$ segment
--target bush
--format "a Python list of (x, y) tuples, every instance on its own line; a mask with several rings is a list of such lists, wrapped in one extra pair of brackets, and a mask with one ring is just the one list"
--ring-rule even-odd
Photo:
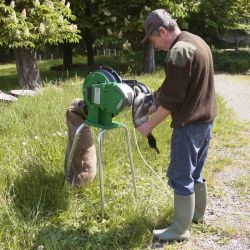
[(214, 59), (214, 63), (215, 71), (233, 73), (246, 73), (250, 72), (250, 53), (245, 51), (217, 51), (213, 52)]

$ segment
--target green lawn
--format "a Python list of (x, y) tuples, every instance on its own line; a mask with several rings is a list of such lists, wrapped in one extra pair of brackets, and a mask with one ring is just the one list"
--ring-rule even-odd
[[(95, 56), (95, 64), (91, 67), (87, 67), (86, 61), (86, 57), (82, 57), (78, 56), (73, 58), (73, 63), (79, 65), (69, 71), (53, 71), (49, 69), (54, 66), (62, 65), (62, 59), (58, 59), (38, 62), (38, 65), (42, 79), (46, 83), (50, 82), (57, 83), (73, 77), (84, 77), (91, 71), (101, 65), (107, 65), (113, 68), (121, 74), (137, 75), (141, 72), (142, 66), (142, 60), (143, 56), (141, 52), (136, 53), (131, 51), (124, 54), (109, 57), (105, 56)], [(250, 74), (250, 51), (232, 51), (216, 50), (213, 51), (215, 71), (220, 73), (241, 74)], [(16, 68), (14, 64), (0, 64), (0, 90), (7, 92), (12, 89), (19, 88), (16, 72)], [(156, 67), (161, 69), (164, 64), (165, 56), (164, 52), (161, 51), (156, 53), (155, 59), (156, 61)]]
[[(92, 71), (101, 65), (107, 65), (115, 69), (120, 74), (129, 73), (133, 73), (140, 71), (141, 63), (137, 63), (139, 55), (132, 54), (130, 58), (129, 55), (115, 56), (110, 57), (102, 56), (95, 56), (95, 63), (92, 67), (88, 67), (86, 63), (86, 57), (74, 57), (73, 63), (78, 66), (73, 68), (68, 71), (59, 71), (51, 70), (51, 67), (56, 66), (62, 65), (62, 59), (56, 59), (52, 61), (50, 60), (38, 61), (38, 66), (42, 80), (45, 84), (49, 82), (56, 84), (71, 78), (75, 77), (79, 77), (83, 78), (91, 71)], [(13, 89), (19, 88), (18, 81), (15, 64), (0, 64), (0, 90), (7, 92)]]
[[(54, 81), (52, 82), (64, 80), (68, 77), (71, 77), (77, 75), (83, 75), (83, 73), (81, 73), (81, 69), (75, 70), (73, 70), (69, 72), (54, 71), (50, 70), (51, 67), (56, 66), (62, 64), (62, 59), (57, 59), (53, 61), (44, 61), (38, 62), (38, 65), (42, 80), (47, 83), (47, 82), (52, 81)], [(16, 68), (14, 64), (0, 64), (0, 89), (7, 92), (11, 90), (12, 89), (20, 88), (18, 84), (18, 80), (16, 70)], [(74, 62), (78, 62), (82, 61), (83, 65), (85, 62), (85, 58), (76, 58)]]
[[(155, 227), (159, 228), (171, 223), (172, 215), (172, 199), (162, 184), (143, 162), (140, 158), (132, 138), (133, 153), (138, 193), (138, 199), (134, 200), (132, 184), (124, 136), (119, 129), (111, 131), (105, 135), (103, 150), (105, 181), (106, 214), (104, 219), (100, 214), (99, 183), (98, 177), (86, 187), (75, 189), (63, 184), (63, 169), (66, 140), (65, 112), (71, 100), (77, 97), (81, 97), (82, 77), (75, 73), (75, 76), (55, 84), (47, 83), (42, 93), (38, 96), (27, 98), (20, 98), (17, 102), (10, 104), (0, 103), (1, 114), (0, 119), (0, 173), (1, 177), (0, 186), (0, 249), (40, 249), (65, 249), (143, 249), (152, 243), (152, 231)], [(245, 143), (241, 133), (245, 126), (232, 117), (232, 113), (226, 109), (222, 100), (218, 98), (218, 116), (214, 129), (214, 136), (211, 147), (217, 148), (236, 147)], [(157, 155), (153, 150), (149, 148), (144, 137), (137, 133), (140, 148), (144, 156), (159, 176), (165, 181), (165, 174), (169, 161), (169, 147), (171, 132), (168, 120), (160, 125), (154, 132), (161, 154)], [(126, 78), (134, 78), (146, 84), (152, 89), (159, 87), (164, 76), (163, 70), (151, 75), (131, 76), (126, 74)], [(223, 162), (228, 165), (228, 160), (215, 158), (211, 156), (207, 162), (205, 174), (209, 184), (213, 182), (213, 174), (223, 167)], [(131, 112), (127, 109), (114, 119), (123, 122), (128, 126), (132, 137)], [(5, 65), (0, 67), (0, 76), (5, 71), (11, 76), (13, 72), (13, 65)], [(41, 66), (46, 73), (48, 63), (44, 62)], [(194, 233), (200, 233), (199, 229), (193, 227)], [(98, 130), (92, 129), (96, 139)], [(171, 246), (174, 250), (179, 244), (175, 243)], [(12, 87), (6, 83), (5, 89)], [(7, 77), (7, 73), (2, 79)], [(228, 141), (232, 141), (229, 146)]]

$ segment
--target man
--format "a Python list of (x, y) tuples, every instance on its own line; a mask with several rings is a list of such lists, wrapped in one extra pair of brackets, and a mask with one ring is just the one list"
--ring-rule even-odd
[(168, 229), (154, 230), (154, 236), (162, 241), (184, 240), (188, 240), (190, 237), (189, 227), (192, 221), (195, 222), (203, 221), (207, 200), (207, 188), (206, 183), (202, 176), (202, 170), (207, 154), (209, 143), (211, 137), (213, 121), (216, 115), (216, 110), (214, 86), (214, 75), (212, 54), (206, 43), (199, 37), (188, 32), (181, 31), (175, 20), (171, 18), (170, 14), (163, 9), (158, 9), (151, 12), (146, 19), (144, 23), (144, 27), (146, 34), (142, 42), (149, 40), (156, 48), (167, 52), (165, 63), (165, 67), (166, 77), (157, 93), (159, 105), (158, 108), (152, 107), (153, 113), (149, 120), (139, 126), (139, 130), (146, 136), (160, 123), (170, 115), (172, 118), (171, 126), (173, 130), (171, 142), (171, 155), (169, 167), (167, 171), (168, 183), (174, 190), (174, 218), (172, 224)]

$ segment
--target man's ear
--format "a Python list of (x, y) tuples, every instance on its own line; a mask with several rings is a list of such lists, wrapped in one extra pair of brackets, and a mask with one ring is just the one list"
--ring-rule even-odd
[(167, 30), (163, 27), (159, 27), (160, 36), (161, 35), (165, 35), (167, 32)]

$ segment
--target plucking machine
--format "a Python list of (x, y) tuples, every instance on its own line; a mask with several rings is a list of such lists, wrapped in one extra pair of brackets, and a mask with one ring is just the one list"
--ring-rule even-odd
[[(111, 68), (103, 66), (87, 75), (83, 83), (83, 96), (87, 109), (87, 120), (77, 129), (67, 165), (67, 170), (70, 167), (76, 146), (80, 136), (81, 130), (86, 126), (92, 126), (100, 129), (100, 132), (98, 136), (98, 162), (100, 182), (100, 190), (102, 215), (104, 215), (104, 207), (105, 203), (104, 196), (104, 180), (103, 173), (102, 150), (102, 145), (104, 134), (108, 131), (115, 128), (123, 128), (125, 132), (128, 150), (132, 178), (135, 196), (136, 196), (136, 188), (131, 146), (130, 137), (129, 132), (125, 124), (113, 120), (113, 118), (126, 108), (132, 107), (132, 117), (135, 128), (137, 127), (143, 122), (147, 120), (149, 107), (153, 104), (154, 98), (147, 87), (142, 83), (135, 80), (124, 80)], [(151, 133), (148, 137), (148, 144), (159, 153), (157, 148), (155, 139)]]

